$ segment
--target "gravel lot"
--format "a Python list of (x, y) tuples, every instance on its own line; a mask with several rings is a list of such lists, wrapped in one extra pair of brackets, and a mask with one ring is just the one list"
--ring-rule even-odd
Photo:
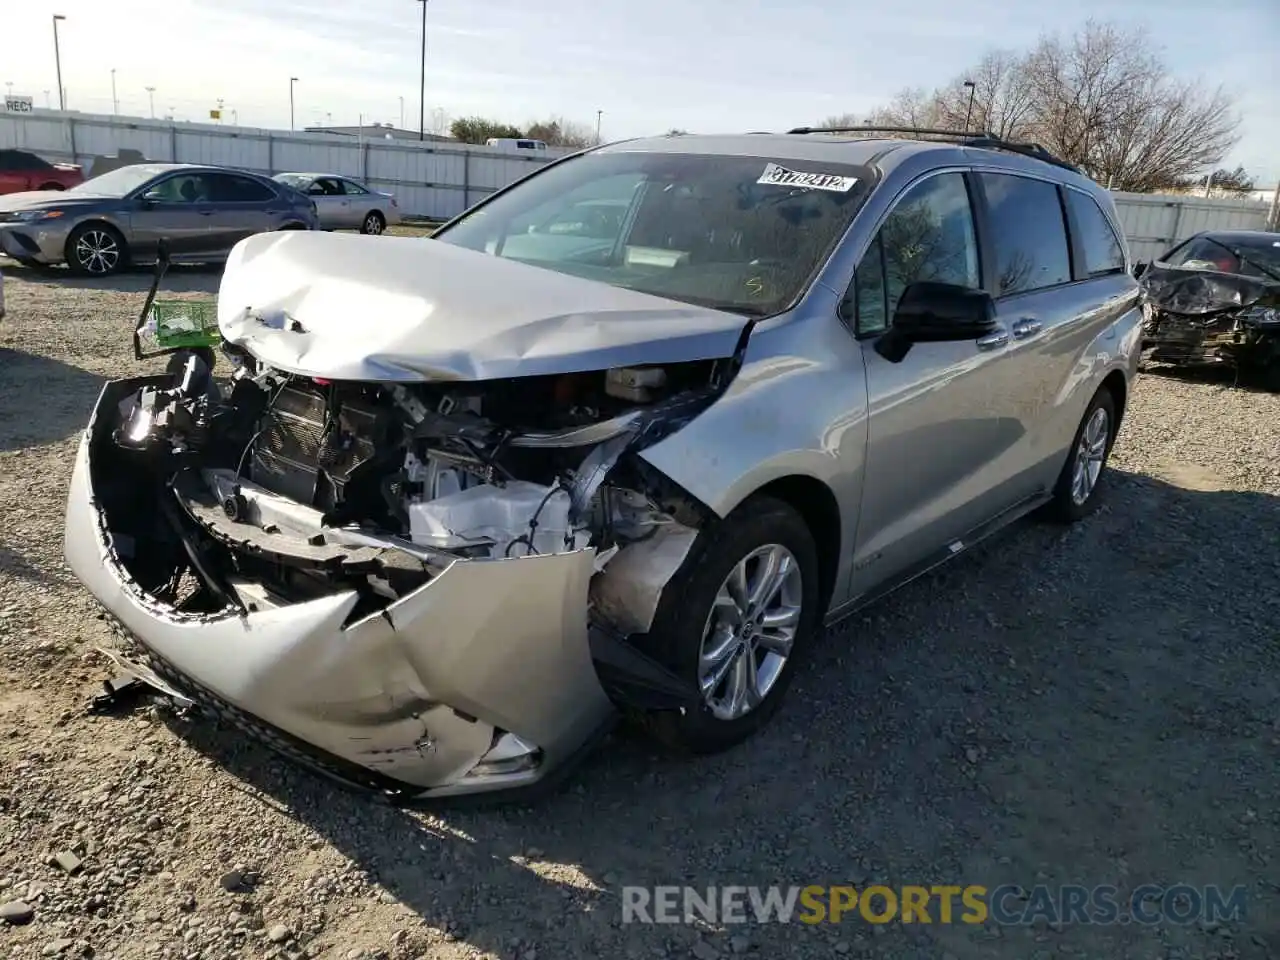
[[(1259, 958), (1280, 956), (1278, 628), (1280, 621), (1280, 398), (1210, 382), (1143, 376), (1115, 453), (1109, 501), (1094, 519), (1067, 532), (1029, 522), (881, 603), (822, 644), (774, 726), (749, 746), (707, 762), (656, 759), (643, 740), (625, 735), (583, 768), (573, 784), (538, 808), (406, 814), (339, 790), (226, 733), (145, 707), (117, 717), (90, 717), (84, 706), (109, 672), (94, 648), (107, 629), (62, 563), (62, 516), (74, 444), (103, 379), (135, 372), (128, 335), (149, 278), (144, 274), (91, 282), (3, 263), (10, 316), (0, 326), (0, 907), (21, 900), (35, 913), (25, 925), (0, 924), (0, 957), (496, 957), (508, 960), (713, 956), (948, 958)], [(860, 883), (878, 879), (894, 884), (1213, 884), (1248, 887), (1248, 919), (1223, 926), (997, 927), (752, 924), (727, 930), (620, 924), (618, 885)], [(174, 269), (169, 290), (215, 291), (217, 270)], [(66, 851), (84, 863), (70, 873), (48, 861)]]

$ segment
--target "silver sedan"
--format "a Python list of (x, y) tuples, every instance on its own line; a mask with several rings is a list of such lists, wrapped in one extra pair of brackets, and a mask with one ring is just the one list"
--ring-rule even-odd
[(374, 190), (352, 179), (332, 174), (314, 173), (280, 173), (273, 178), (277, 181), (283, 183), (307, 195), (316, 204), (322, 230), (336, 230), (356, 229), (365, 234), (382, 234), (388, 226), (400, 223), (400, 212), (394, 194)]

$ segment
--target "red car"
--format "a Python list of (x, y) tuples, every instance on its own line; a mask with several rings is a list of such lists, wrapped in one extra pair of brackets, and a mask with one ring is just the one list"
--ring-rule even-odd
[(82, 167), (75, 164), (51, 163), (30, 152), (10, 149), (0, 149), (0, 195), (26, 191), (49, 190), (64, 190), (82, 183), (85, 179)]

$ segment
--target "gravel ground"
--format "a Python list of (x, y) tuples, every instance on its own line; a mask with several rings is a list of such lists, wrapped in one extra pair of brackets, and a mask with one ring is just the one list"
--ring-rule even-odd
[[(108, 635), (94, 605), (62, 565), (62, 517), (75, 440), (103, 379), (135, 372), (127, 335), (148, 277), (84, 281), (4, 264), (10, 317), (0, 324), (0, 910), (26, 923), (0, 922), (0, 957), (496, 957), (508, 960), (713, 956), (947, 958), (1258, 958), (1279, 956), (1277, 625), (1280, 621), (1280, 397), (1204, 382), (1143, 376), (1115, 453), (1109, 500), (1097, 517), (1066, 532), (1028, 522), (883, 602), (822, 643), (773, 727), (743, 749), (689, 764), (653, 757), (645, 742), (625, 734), (583, 768), (573, 784), (537, 808), (405, 814), (337, 789), (224, 732), (145, 706), (119, 717), (89, 716), (84, 705), (109, 672), (93, 647)], [(725, 930), (620, 924), (619, 885), (872, 882), (899, 884), (1213, 884), (1248, 887), (1247, 919), (1227, 925), (999, 927), (752, 924)], [(194, 294), (216, 290), (218, 272), (174, 269), (168, 287)]]

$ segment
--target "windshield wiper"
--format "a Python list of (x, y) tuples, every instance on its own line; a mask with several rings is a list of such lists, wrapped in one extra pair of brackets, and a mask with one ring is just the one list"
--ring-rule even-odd
[(1220, 247), (1229, 252), (1241, 262), (1250, 264), (1274, 281), (1280, 282), (1280, 274), (1275, 273), (1270, 269), (1247, 255), (1239, 248), (1232, 248), (1210, 237), (1205, 238), (1211, 243)]

